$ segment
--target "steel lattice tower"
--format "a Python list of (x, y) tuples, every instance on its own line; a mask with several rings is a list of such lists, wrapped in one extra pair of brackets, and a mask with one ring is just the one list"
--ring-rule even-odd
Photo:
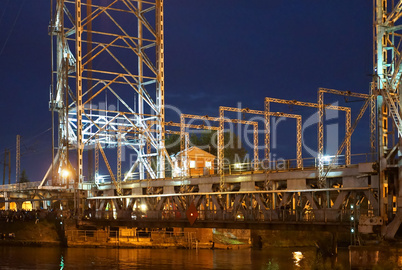
[[(121, 147), (125, 148), (127, 156), (134, 157), (128, 171), (123, 171), (125, 180), (130, 179), (135, 172), (139, 179), (144, 179), (148, 173), (151, 178), (163, 178), (166, 152), (164, 145), (164, 63), (163, 0), (138, 1), (127, 0), (94, 1), (90, 0), (57, 0), (52, 7), (50, 33), (53, 45), (52, 62), (53, 67), (50, 109), (58, 115), (58, 154), (54, 154), (53, 181), (59, 184), (67, 183), (60, 174), (65, 167), (71, 170), (78, 184), (83, 184), (86, 150), (95, 148), (95, 145), (105, 148), (104, 162), (114, 164), (116, 154), (107, 157), (107, 153), (112, 151), (108, 148), (118, 149), (118, 162), (117, 169), (108, 167), (111, 178), (115, 179), (114, 174), (120, 174)], [(156, 161), (156, 166), (150, 166), (151, 157)], [(74, 160), (77, 165), (72, 165), (69, 160)], [(69, 158), (69, 151), (75, 156)], [(51, 169), (46, 175), (49, 179)], [(147, 141), (150, 146), (147, 153)]]
[[(402, 219), (402, 139), (401, 99), (402, 52), (402, 47), (401, 43), (402, 39), (402, 1), (378, 0), (374, 0), (374, 55), (373, 59), (375, 76), (372, 89), (373, 93), (377, 98), (377, 125), (378, 129), (377, 140), (377, 146), (379, 165), (379, 182), (380, 190), (379, 194), (380, 210), (380, 215), (391, 221), (387, 228), (385, 235), (386, 238), (393, 238), (401, 223)], [(398, 159), (398, 167), (392, 164), (396, 156)], [(391, 132), (392, 124), (395, 128), (395, 133)], [(397, 141), (392, 145), (392, 138)]]

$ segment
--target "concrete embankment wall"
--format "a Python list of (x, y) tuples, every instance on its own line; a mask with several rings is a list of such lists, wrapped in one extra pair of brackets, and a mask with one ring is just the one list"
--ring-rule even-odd
[(72, 246), (120, 247), (137, 248), (167, 248), (171, 247), (184, 248), (204, 248), (231, 249), (250, 248), (291, 247), (297, 246), (302, 247), (326, 246), (333, 247), (334, 241), (341, 242), (345, 242), (346, 247), (349, 239), (347, 235), (336, 235), (326, 232), (283, 231), (259, 230), (212, 229), (202, 228), (175, 228), (171, 231), (138, 231), (134, 228), (119, 227), (121, 228), (104, 228), (96, 230), (78, 230), (75, 228), (66, 231), (67, 245)]
[[(129, 228), (121, 227), (117, 229), (103, 228), (95, 230), (87, 230), (77, 229), (73, 220), (67, 221), (60, 225), (60, 220), (42, 220), (36, 223), (34, 219), (29, 221), (0, 222), (0, 245), (60, 245), (67, 244), (68, 246), (109, 247), (155, 248), (166, 248), (170, 247), (187, 248), (216, 248), (233, 249), (254, 247), (255, 248), (283, 247), (302, 246), (315, 246), (317, 242), (326, 245), (331, 245), (334, 236), (330, 233), (322, 232), (284, 231), (256, 230), (241, 230), (194, 228), (175, 228), (171, 231), (166, 231), (138, 233), (136, 228)], [(337, 235), (338, 242), (347, 242), (348, 236)], [(9, 237), (9, 234), (15, 235), (15, 238)]]

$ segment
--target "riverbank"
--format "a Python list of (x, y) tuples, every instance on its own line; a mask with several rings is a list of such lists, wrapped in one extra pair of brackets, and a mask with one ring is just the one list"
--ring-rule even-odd
[(34, 220), (27, 221), (0, 222), (0, 245), (21, 246), (61, 246), (63, 241), (59, 229), (56, 225), (56, 221), (42, 220), (38, 222)]
[[(66, 220), (62, 222), (58, 219), (45, 219), (38, 222), (34, 220), (24, 221), (0, 222), (0, 246), (57, 246), (80, 247), (111, 248), (134, 248), (143, 249), (148, 248), (153, 249), (160, 248), (165, 249), (169, 248), (196, 249), (245, 249), (249, 248), (262, 249), (292, 247), (327, 247), (326, 253), (330, 253), (335, 240), (338, 247), (348, 247), (348, 235), (336, 235), (325, 232), (270, 231), (266, 230), (249, 230), (203, 229), (191, 228), (154, 231), (140, 230), (136, 228), (116, 227), (93, 228), (77, 229), (75, 220)], [(398, 242), (383, 242), (380, 246), (401, 248), (402, 244)]]
[(40, 247), (57, 247), (61, 246), (61, 242), (59, 241), (44, 241), (24, 240), (2, 240), (4, 239), (0, 240), (0, 246), (21, 246)]

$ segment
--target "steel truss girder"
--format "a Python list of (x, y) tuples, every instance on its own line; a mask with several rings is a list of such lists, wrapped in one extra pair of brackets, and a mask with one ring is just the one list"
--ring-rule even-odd
[[(148, 216), (142, 220), (156, 221), (166, 221), (179, 218), (185, 220), (187, 211), (193, 202), (199, 215), (197, 221), (213, 222), (218, 220), (222, 222), (269, 222), (322, 224), (326, 223), (344, 225), (350, 224), (350, 205), (353, 204), (361, 214), (373, 215), (378, 205), (377, 199), (369, 188), (359, 188), (357, 189), (333, 189), (311, 190), (284, 190), (236, 192), (194, 193), (172, 194), (134, 195), (128, 195), (120, 197), (93, 197), (88, 200), (106, 201), (115, 200), (132, 200), (130, 204), (124, 203), (118, 203), (118, 205), (129, 205), (124, 209), (129, 212), (135, 211), (132, 201), (145, 203), (148, 209), (141, 214)], [(123, 221), (125, 216), (132, 216), (128, 214), (117, 217)]]

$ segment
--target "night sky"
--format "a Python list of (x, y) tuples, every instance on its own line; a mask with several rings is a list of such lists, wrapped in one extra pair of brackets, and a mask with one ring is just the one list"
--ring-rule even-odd
[[(354, 0), (325, 1), (311, 0), (294, 1), (232, 0), (165, 0), (165, 104), (176, 106), (184, 113), (217, 116), (219, 106), (236, 106), (240, 101), (243, 107), (263, 110), (265, 96), (317, 102), (317, 88), (322, 87), (368, 93), (372, 70), (372, 1)], [(0, 160), (2, 160), (4, 147), (12, 150), (12, 171), (15, 172), (15, 135), (22, 135), (22, 165), (31, 181), (40, 181), (51, 161), (49, 96), (50, 74), (50, 40), (48, 32), (50, 0), (1, 0), (0, 5), (0, 87), (1, 91), (0, 108), (1, 139), (0, 144)], [(353, 138), (353, 152), (368, 152), (369, 129), (367, 120)], [(311, 110), (291, 108), (279, 105), (272, 110), (311, 114)], [(340, 99), (340, 105), (351, 106), (354, 117), (362, 103), (358, 101), (346, 104), (344, 99)], [(292, 129), (284, 129), (283, 136), (291, 136)], [(286, 150), (287, 144), (283, 143), (282, 148)]]

